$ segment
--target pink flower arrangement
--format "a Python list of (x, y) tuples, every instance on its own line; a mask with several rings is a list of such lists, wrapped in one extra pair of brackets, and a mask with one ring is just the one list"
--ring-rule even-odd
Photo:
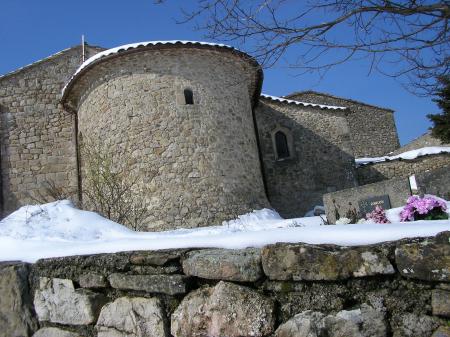
[(374, 221), (376, 223), (390, 223), (386, 216), (385, 211), (381, 206), (376, 206), (374, 210), (371, 212), (366, 214), (366, 219)]
[(445, 203), (441, 200), (431, 196), (426, 196), (422, 198), (418, 196), (412, 196), (408, 198), (407, 203), (403, 209), (400, 214), (401, 221), (428, 220), (445, 219), (449, 218), (446, 212), (445, 212), (447, 208)]

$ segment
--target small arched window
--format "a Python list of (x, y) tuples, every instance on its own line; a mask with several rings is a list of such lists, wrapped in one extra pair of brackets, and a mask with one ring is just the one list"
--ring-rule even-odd
[(193, 95), (193, 91), (190, 89), (184, 89), (184, 93), (185, 103), (187, 105), (193, 105), (194, 103)]
[(285, 133), (281, 131), (277, 131), (275, 134), (275, 143), (277, 155), (277, 160), (289, 158), (290, 156), (288, 141), (287, 137)]

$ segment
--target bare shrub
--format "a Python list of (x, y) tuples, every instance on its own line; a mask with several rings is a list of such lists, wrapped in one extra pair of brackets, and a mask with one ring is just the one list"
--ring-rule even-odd
[(54, 181), (50, 179), (42, 183), (42, 189), (28, 193), (29, 198), (40, 204), (43, 204), (59, 200), (63, 200), (67, 199), (70, 200), (76, 204), (75, 200), (76, 192), (73, 188), (59, 185)]
[[(113, 221), (117, 222), (135, 230), (142, 229), (143, 221), (150, 215), (149, 210), (149, 200), (144, 197), (149, 195), (149, 190), (141, 183), (141, 179), (137, 173), (133, 170), (133, 162), (132, 158), (127, 150), (113, 147), (106, 144), (102, 146), (96, 145), (89, 141), (84, 141), (80, 148), (82, 161), (83, 179), (83, 188), (82, 192), (83, 200), (83, 208), (96, 212)], [(120, 154), (113, 156), (112, 151), (120, 151)]]

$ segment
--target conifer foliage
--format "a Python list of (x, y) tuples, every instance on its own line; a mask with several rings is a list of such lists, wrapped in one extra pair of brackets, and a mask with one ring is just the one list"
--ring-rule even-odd
[(441, 85), (436, 95), (438, 98), (434, 99), (438, 106), (443, 112), (439, 114), (429, 114), (428, 117), (433, 123), (432, 131), (432, 135), (440, 140), (444, 143), (450, 143), (450, 76), (440, 77), (439, 81)]

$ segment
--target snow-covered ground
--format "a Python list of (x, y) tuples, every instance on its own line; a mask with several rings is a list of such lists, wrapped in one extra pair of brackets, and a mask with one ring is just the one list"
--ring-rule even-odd
[(425, 147), (417, 149), (404, 152), (394, 156), (373, 157), (357, 158), (355, 160), (356, 165), (363, 165), (371, 163), (375, 163), (393, 160), (403, 159), (404, 160), (412, 160), (422, 156), (435, 154), (446, 153), (450, 153), (450, 147), (440, 146), (436, 146), (432, 147)]
[(174, 248), (211, 247), (236, 249), (250, 247), (258, 247), (277, 242), (302, 242), (314, 244), (363, 245), (411, 237), (422, 237), (431, 236), (446, 230), (450, 230), (450, 221), (421, 221), (403, 223), (399, 222), (399, 208), (386, 211), (391, 224), (364, 224), (324, 226), (321, 217), (311, 217), (292, 219), (283, 219), (274, 211), (265, 209), (242, 215), (238, 219), (216, 226), (193, 229), (183, 229), (154, 233), (134, 232), (95, 213), (76, 209), (69, 201), (60, 201), (42, 205), (24, 206), (0, 222), (0, 261), (17, 260), (33, 262), (40, 258), (140, 250), (150, 250)]

